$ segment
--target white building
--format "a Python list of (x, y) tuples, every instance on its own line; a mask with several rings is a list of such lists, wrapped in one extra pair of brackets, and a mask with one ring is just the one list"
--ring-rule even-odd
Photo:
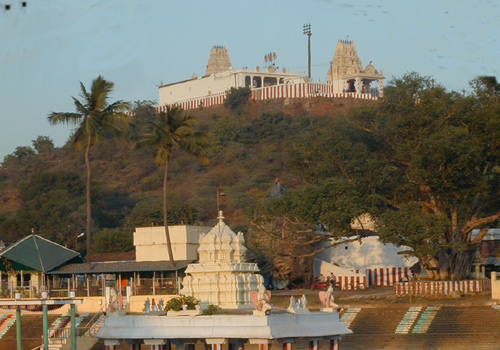
[(186, 101), (208, 97), (212, 97), (221, 104), (226, 93), (230, 88), (249, 87), (252, 89), (280, 85), (305, 82), (299, 73), (288, 73), (286, 69), (276, 70), (273, 65), (262, 68), (258, 66), (254, 69), (242, 68), (244, 69), (233, 69), (229, 57), (226, 47), (220, 46), (214, 46), (211, 50), (206, 72), (203, 77), (199, 77), (195, 74), (188, 80), (160, 86), (159, 89), (159, 102), (160, 106), (176, 104), (181, 104)]
[[(418, 262), (418, 258), (406, 256), (400, 253), (410, 248), (406, 247), (398, 247), (389, 243), (385, 244), (380, 242), (378, 236), (369, 236), (351, 242), (346, 238), (335, 241), (335, 243), (341, 243), (317, 254), (314, 265), (315, 276), (322, 275), (326, 277), (332, 273), (336, 276), (342, 289), (365, 288), (372, 285), (383, 286), (392, 285), (405, 277), (411, 277), (410, 267)], [(326, 247), (331, 242), (324, 242), (319, 247)]]
[[(277, 70), (269, 60), (264, 67), (234, 69), (230, 61), (227, 49), (223, 46), (216, 46), (212, 47), (205, 74), (201, 78), (194, 74), (190, 79), (165, 85), (161, 84), (159, 88), (159, 102), (160, 110), (166, 105), (179, 104), (184, 110), (223, 104), (227, 92), (232, 88), (249, 87), (252, 91), (252, 98), (258, 100), (281, 98), (303, 98), (316, 96), (335, 97), (347, 97), (365, 99), (376, 99), (383, 94), (383, 76), (382, 71), (378, 72), (370, 63), (363, 69), (354, 44), (350, 41), (338, 41), (334, 56), (331, 62), (326, 84), (310, 82), (308, 77), (303, 77), (298, 73), (288, 72), (285, 68)], [(377, 81), (376, 87), (372, 88), (369, 83)]]

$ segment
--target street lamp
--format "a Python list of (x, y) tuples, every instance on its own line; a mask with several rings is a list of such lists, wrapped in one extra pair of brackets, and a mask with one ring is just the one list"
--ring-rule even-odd
[(303, 27), (303, 34), (307, 35), (308, 37), (308, 74), (309, 80), (311, 77), (311, 36), (312, 34), (311, 29), (311, 25), (310, 23), (308, 24), (304, 24)]

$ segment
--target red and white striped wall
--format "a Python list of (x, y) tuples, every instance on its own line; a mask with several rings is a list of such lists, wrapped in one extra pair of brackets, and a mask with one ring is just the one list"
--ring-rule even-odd
[(391, 286), (399, 282), (406, 276), (411, 277), (412, 274), (408, 267), (385, 267), (381, 268), (372, 268), (367, 269), (368, 281), (368, 285), (372, 286)]
[(352, 290), (365, 289), (368, 287), (366, 275), (362, 274), (359, 270), (355, 270), (356, 275), (340, 276), (336, 276), (337, 286), (339, 288), (342, 290)]
[(319, 96), (335, 98), (350, 98), (370, 100), (377, 100), (377, 97), (370, 94), (342, 93), (333, 93), (333, 86), (329, 84), (313, 83), (298, 83), (296, 84), (292, 84), (278, 85), (254, 89), (252, 89), (252, 99), (257, 100), (262, 100), (282, 98), (303, 98)]
[(463, 280), (461, 281), (427, 281), (407, 282), (397, 283), (393, 285), (394, 295), (414, 295), (437, 296), (444, 296), (449, 295), (454, 291), (459, 291), (462, 293), (467, 294), (489, 290), (491, 290), (491, 280)]
[[(333, 85), (320, 83), (298, 83), (296, 84), (291, 84), (277, 85), (260, 88), (252, 89), (251, 98), (255, 100), (264, 100), (284, 98), (305, 98), (319, 96), (333, 98), (348, 98), (370, 100), (376, 100), (379, 98), (370, 94), (342, 93), (333, 93)], [(226, 98), (227, 92), (213, 94), (196, 98), (178, 101), (176, 104), (185, 110), (189, 110), (218, 105), (222, 105)], [(167, 108), (164, 106), (160, 106), (156, 108), (157, 112), (163, 112)]]

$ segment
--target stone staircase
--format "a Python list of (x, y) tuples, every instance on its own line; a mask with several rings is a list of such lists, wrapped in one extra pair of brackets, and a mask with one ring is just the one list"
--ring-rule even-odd
[[(42, 337), (43, 321), (41, 313), (39, 314), (28, 314), (24, 313), (21, 317), (21, 327), (22, 345), (23, 349), (32, 349), (39, 346), (43, 343)], [(14, 322), (5, 334), (0, 340), (0, 349), (16, 349), (16, 326)], [(48, 320), (49, 324), (55, 320), (56, 316), (48, 314)], [(13, 315), (13, 319), (15, 320), (15, 315)]]
[(350, 328), (354, 334), (342, 337), (340, 347), (344, 349), (443, 349), (500, 349), (500, 310), (489, 306), (459, 307), (442, 307), (426, 306), (416, 307), (392, 306), (362, 307), (352, 322)]
[[(71, 349), (71, 332), (70, 315), (65, 314), (58, 317), (49, 328), (49, 334), (51, 335), (49, 338), (49, 350), (62, 350)], [(77, 328), (77, 348), (82, 349), (87, 349), (96, 343), (96, 339), (91, 337), (88, 330), (82, 337), (81, 332), (83, 330), (77, 327), (87, 327), (92, 320), (97, 315), (85, 313), (75, 318), (75, 324)], [(99, 321), (94, 325), (100, 328), (103, 325)], [(96, 333), (94, 330), (92, 334)]]
[(394, 334), (399, 322), (403, 317), (407, 309), (408, 308), (362, 308), (359, 312), (349, 328), (356, 334)]
[[(42, 336), (43, 331), (43, 320), (41, 312), (32, 314), (22, 313), (21, 323), (22, 349), (32, 349), (43, 344)], [(15, 314), (0, 315), (0, 335), (2, 330), (6, 330), (5, 334), (0, 337), (0, 350), (9, 350), (17, 348), (16, 342), (16, 333)], [(49, 334), (54, 334), (54, 330), (66, 327), (70, 327), (69, 323), (70, 319), (70, 315), (54, 315), (48, 314)], [(75, 319), (77, 325), (84, 326), (91, 320), (94, 315), (85, 314)], [(51, 344), (51, 339), (49, 336), (49, 348), (54, 349), (62, 349), (66, 346), (70, 349), (71, 342), (69, 339), (63, 344)], [(98, 340), (95, 338), (85, 337), (93, 340), (92, 345)], [(8, 329), (1, 327), (11, 323)], [(90, 347), (83, 347), (79, 346), (78, 349), (85, 349)]]

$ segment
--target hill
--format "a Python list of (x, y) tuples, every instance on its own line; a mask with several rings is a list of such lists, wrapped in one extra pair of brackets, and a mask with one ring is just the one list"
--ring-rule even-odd
[[(498, 225), (500, 218), (500, 153), (497, 141), (500, 137), (500, 86), (494, 77), (479, 77), (471, 82), (473, 93), (449, 92), (431, 78), (409, 73), (385, 88), (385, 97), (377, 101), (321, 98), (228, 103), (229, 111), (221, 107), (189, 111), (200, 119), (199, 130), (205, 132), (208, 141), (204, 152), (210, 163), (206, 166), (180, 152), (174, 152), (169, 163), (169, 224), (177, 223), (213, 225), (217, 212), (217, 192), (221, 188), (220, 206), (233, 230), (244, 230), (251, 257), (265, 271), (272, 269), (274, 277), (307, 282), (317, 242), (347, 236), (360, 240), (367, 230), (362, 227), (353, 231), (352, 220), (368, 213), (376, 222), (378, 235), (383, 242), (411, 247), (408, 253), (417, 257), (421, 265), (436, 279), (462, 279), (467, 277), (478, 246), (490, 227)], [(10, 242), (32, 232), (80, 250), (79, 233), (83, 231), (85, 216), (83, 153), (74, 151), (69, 144), (56, 150), (48, 139), (40, 136), (31, 147), (19, 147), (3, 161), (0, 171), (0, 238)], [(121, 139), (105, 138), (91, 149), (92, 187), (93, 253), (132, 250), (132, 233), (135, 227), (162, 223), (161, 195), (162, 171), (154, 164), (152, 152), (132, 150), (130, 143), (146, 130), (156, 115), (150, 103), (137, 102), (130, 126)], [(276, 197), (267, 199), (274, 185)], [(474, 229), (481, 230), (471, 239)]]
[[(210, 225), (216, 217), (216, 198), (217, 188), (223, 189), (226, 196), (220, 198), (220, 206), (233, 228), (247, 230), (252, 207), (264, 199), (272, 186), (274, 179), (278, 177), (286, 187), (293, 188), (305, 181), (291, 151), (297, 141), (307, 142), (316, 127), (323, 128), (331, 120), (352, 111), (374, 105), (373, 101), (317, 98), (309, 100), (291, 100), (253, 101), (236, 113), (221, 106), (188, 111), (200, 120), (199, 128), (208, 134), (209, 144), (205, 151), (210, 163), (206, 167), (182, 152), (173, 155), (169, 173), (169, 196), (172, 200), (172, 222), (199, 222)], [(37, 150), (24, 146), (26, 153), (18, 152), (5, 157), (0, 169), (0, 225), (1, 239), (8, 242), (17, 240), (33, 230), (60, 243), (83, 250), (83, 245), (76, 243), (75, 235), (82, 231), (84, 226), (84, 203), (82, 190), (68, 196), (68, 191), (81, 187), (85, 172), (83, 152), (75, 151), (69, 143), (62, 147)], [(130, 126), (122, 139), (106, 138), (92, 148), (91, 158), (94, 225), (96, 253), (119, 249), (131, 249), (131, 233), (134, 227), (141, 224), (161, 224), (160, 200), (163, 172), (154, 164), (151, 152), (133, 150), (130, 141), (143, 132), (155, 115), (150, 102), (136, 102)], [(119, 237), (127, 242), (110, 245), (104, 244)], [(48, 178), (44, 173), (59, 174)]]

